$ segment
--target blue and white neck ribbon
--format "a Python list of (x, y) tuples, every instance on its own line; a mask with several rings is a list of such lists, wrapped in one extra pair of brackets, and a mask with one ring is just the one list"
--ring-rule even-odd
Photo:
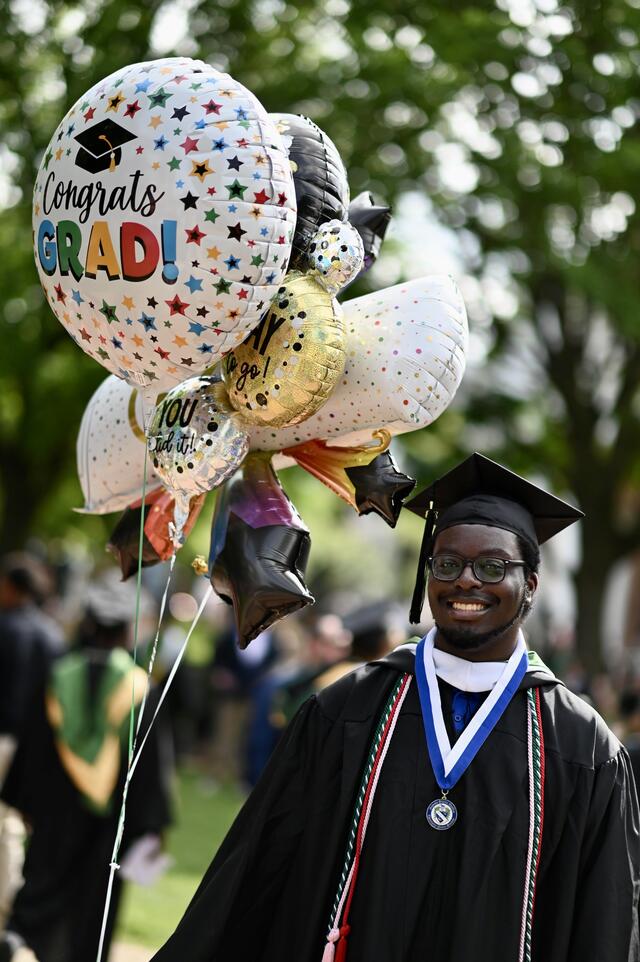
[(428, 750), (436, 781), (443, 792), (448, 792), (459, 780), (471, 763), (499, 720), (518, 688), (527, 670), (528, 662), (526, 644), (520, 632), (516, 647), (490, 693), (478, 709), (452, 748), (450, 743), (443, 716), (433, 652), (436, 633), (435, 627), (417, 644), (415, 665), (416, 675)]

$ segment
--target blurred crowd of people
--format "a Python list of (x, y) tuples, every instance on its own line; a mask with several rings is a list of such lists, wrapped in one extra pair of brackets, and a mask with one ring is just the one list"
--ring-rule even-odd
[[(126, 587), (100, 583), (86, 586), (81, 606), (67, 636), (60, 623), (54, 582), (44, 563), (27, 554), (6, 555), (0, 567), (0, 736), (2, 740), (2, 807), (0, 811), (0, 907), (2, 914), (1, 959), (77, 962), (95, 959), (127, 765), (129, 722), (132, 706), (139, 712), (143, 698), (147, 699), (149, 720), (157, 693), (146, 686), (146, 673), (135, 664), (130, 652), (134, 598)], [(161, 724), (152, 730), (136, 776), (130, 787), (122, 849), (123, 875), (144, 880), (160, 858), (161, 836), (171, 821), (169, 777), (172, 765), (169, 742)], [(108, 949), (121, 893), (121, 878), (117, 876), (105, 929)]]
[[(144, 707), (139, 739), (143, 738), (163, 687), (208, 584), (186, 567), (176, 572), (150, 687), (144, 670), (157, 626), (159, 601), (166, 583), (166, 566), (146, 570), (138, 607), (133, 581), (122, 584), (112, 568), (79, 586), (77, 578), (56, 579), (56, 571), (32, 553), (5, 555), (0, 567), (0, 962), (95, 962), (132, 736), (131, 710), (137, 722)], [(214, 598), (205, 608), (128, 789), (126, 822), (106, 930), (105, 960), (115, 923), (123, 881), (151, 882), (167, 866), (162, 840), (173, 819), (171, 782), (177, 765), (197, 770), (210, 787), (232, 783), (248, 790), (256, 783), (285, 726), (305, 699), (362, 663), (381, 658), (409, 636), (404, 608), (386, 601), (351, 606), (322, 604), (298, 613), (259, 635), (244, 651), (237, 647), (230, 608)], [(567, 639), (538, 651), (562, 679), (595, 705), (628, 745), (637, 779), (640, 775), (640, 679), (623, 667), (618, 675), (587, 679)], [(136, 661), (132, 658), (136, 606), (140, 609)]]
[[(392, 606), (379, 604), (351, 612), (348, 617), (315, 610), (299, 614), (258, 636), (245, 651), (237, 647), (230, 608), (215, 599), (206, 608), (147, 741), (128, 789), (124, 834), (119, 854), (114, 848), (132, 738), (144, 709), (138, 740), (143, 739), (162, 690), (208, 583), (187, 569), (177, 571), (149, 688), (145, 670), (158, 621), (158, 610), (167, 575), (165, 567), (146, 571), (140, 599), (132, 582), (122, 583), (112, 568), (79, 586), (77, 577), (62, 577), (40, 557), (24, 552), (4, 556), (0, 568), (0, 962), (94, 962), (112, 858), (119, 861), (106, 924), (103, 958), (107, 959), (124, 881), (151, 882), (165, 866), (163, 837), (172, 820), (172, 778), (178, 764), (197, 770), (211, 787), (233, 783), (247, 791), (255, 784), (285, 725), (306, 697), (362, 662), (382, 656), (405, 638), (404, 620)], [(135, 608), (140, 610), (135, 661), (133, 656)]]

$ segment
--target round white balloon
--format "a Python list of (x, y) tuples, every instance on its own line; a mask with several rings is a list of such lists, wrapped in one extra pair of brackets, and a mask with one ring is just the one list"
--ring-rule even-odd
[(431, 276), (417, 279), (342, 303), (347, 333), (347, 359), (344, 371), (331, 395), (318, 412), (300, 424), (279, 429), (251, 427), (251, 449), (280, 450), (314, 439), (334, 440), (339, 444), (359, 444), (371, 439), (372, 429), (384, 428), (394, 435), (422, 428), (434, 421), (447, 407), (453, 398), (464, 374), (468, 337), (467, 315), (461, 293), (450, 276)]
[(130, 384), (157, 392), (205, 370), (242, 341), (260, 321), (286, 272), (296, 220), (295, 187), (286, 151), (275, 124), (254, 95), (234, 79), (203, 62), (181, 57), (126, 66), (93, 87), (73, 106), (55, 132), (43, 158), (34, 189), (33, 219), (36, 262), (42, 285), (54, 313), (83, 350)]
[[(104, 514), (123, 510), (142, 495), (145, 459), (145, 444), (143, 406), (141, 396), (124, 381), (114, 376), (108, 376), (91, 398), (83, 416), (76, 445), (78, 474), (85, 501), (84, 507), (78, 510), (83, 513)], [(160, 481), (147, 457), (146, 491), (160, 486)]]
[(224, 387), (219, 379), (209, 376), (201, 376), (184, 381), (173, 389), (157, 404), (148, 428), (148, 447), (153, 464), (164, 485), (180, 503), (186, 513), (190, 498), (208, 492), (221, 484), (238, 469), (249, 449), (249, 439), (240, 419), (229, 405)]

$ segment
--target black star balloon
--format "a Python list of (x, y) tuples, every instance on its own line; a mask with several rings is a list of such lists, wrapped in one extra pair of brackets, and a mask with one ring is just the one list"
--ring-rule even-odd
[(232, 513), (229, 517), (224, 548), (216, 558), (210, 576), (214, 589), (221, 599), (233, 605), (239, 647), (243, 649), (265, 629), (287, 615), (315, 601), (303, 581), (310, 548), (310, 538), (308, 532), (282, 525), (254, 528)]
[(404, 501), (415, 487), (416, 481), (399, 471), (390, 452), (385, 451), (372, 460), (368, 465), (346, 468), (346, 473), (355, 488), (356, 507), (360, 515), (374, 512), (384, 519), (390, 527), (395, 527)]
[(348, 211), (348, 221), (356, 228), (363, 242), (365, 259), (362, 273), (369, 269), (378, 257), (391, 217), (391, 209), (386, 206), (376, 205), (372, 196), (368, 191), (360, 193), (350, 204)]
[(209, 565), (210, 579), (215, 592), (226, 602), (233, 605), (239, 647), (244, 648), (260, 633), (280, 619), (314, 601), (304, 581), (305, 572), (310, 548), (310, 538), (307, 528), (280, 485), (267, 454), (258, 452), (249, 455), (244, 462), (242, 472), (219, 491), (213, 520)]

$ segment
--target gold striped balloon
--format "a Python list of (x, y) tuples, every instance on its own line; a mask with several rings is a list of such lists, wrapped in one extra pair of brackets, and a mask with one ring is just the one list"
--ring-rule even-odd
[(318, 411), (328, 398), (342, 373), (345, 363), (345, 330), (341, 307), (328, 291), (312, 276), (293, 272), (286, 276), (275, 297), (268, 313), (245, 341), (225, 357), (222, 364), (224, 380), (231, 404), (249, 423), (279, 427), (300, 423)]

